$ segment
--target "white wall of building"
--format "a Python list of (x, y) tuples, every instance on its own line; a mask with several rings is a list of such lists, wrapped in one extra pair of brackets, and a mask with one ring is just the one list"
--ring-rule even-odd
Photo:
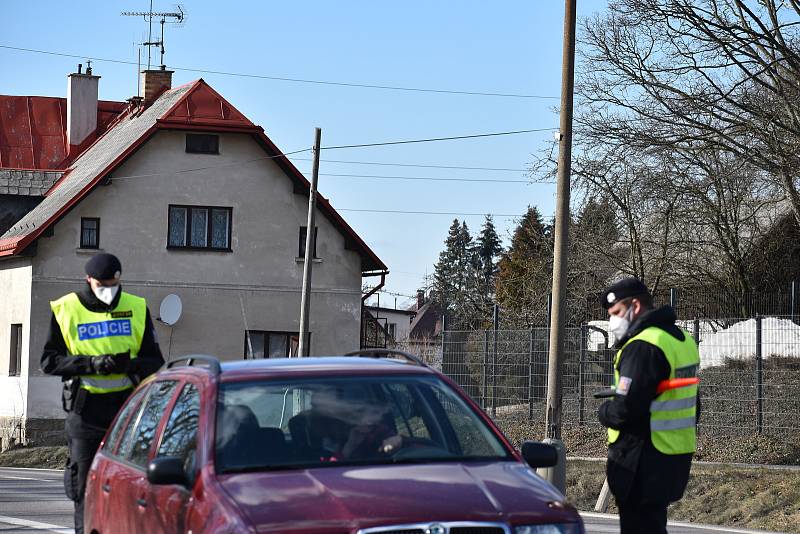
[[(31, 351), (29, 336), (31, 324), (31, 260), (27, 258), (16, 258), (0, 262), (0, 417), (19, 418), (25, 411), (28, 393), (27, 378), (29, 371), (29, 355)], [(11, 343), (11, 324), (22, 324), (22, 355), (19, 376), (9, 376), (9, 369), (12, 350)]]
[(395, 328), (394, 339), (399, 342), (408, 340), (411, 329), (411, 321), (415, 315), (399, 310), (394, 310), (386, 308), (380, 308), (372, 306), (369, 308), (372, 314), (378, 319), (380, 324), (396, 324)]

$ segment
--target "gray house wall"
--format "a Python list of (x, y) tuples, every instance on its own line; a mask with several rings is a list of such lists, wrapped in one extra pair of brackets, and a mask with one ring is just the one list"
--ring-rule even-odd
[[(146, 298), (165, 358), (192, 353), (212, 354), (224, 359), (240, 359), (243, 355), (245, 330), (298, 332), (303, 260), (297, 258), (299, 227), (306, 225), (307, 196), (293, 193), (293, 183), (248, 134), (220, 134), (220, 155), (192, 154), (185, 153), (185, 132), (160, 131), (114, 172), (110, 185), (98, 186), (54, 226), (53, 237), (39, 238), (37, 253), (29, 262), (30, 291), (17, 291), (24, 302), (27, 297), (31, 328), (26, 362), (28, 418), (62, 418), (59, 378), (42, 375), (38, 361), (47, 335), (50, 314), (49, 301), (84, 286), (83, 266), (94, 251), (79, 249), (81, 217), (100, 217), (100, 250), (117, 255), (123, 263), (122, 288)], [(314, 265), (310, 331), (312, 355), (331, 355), (359, 348), (361, 289), (361, 261), (358, 253), (345, 249), (345, 238), (323, 214), (318, 214), (317, 260)], [(166, 249), (168, 210), (169, 204), (232, 207), (231, 252)], [(157, 321), (161, 299), (173, 292), (183, 300), (183, 316), (172, 328)], [(0, 262), (0, 273), (7, 274), (6, 262)], [(190, 172), (174, 172), (207, 167), (214, 168)], [(7, 330), (9, 322), (3, 318), (1, 324)]]

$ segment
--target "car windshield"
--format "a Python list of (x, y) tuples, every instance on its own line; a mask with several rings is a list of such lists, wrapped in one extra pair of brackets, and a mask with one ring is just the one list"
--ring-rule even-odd
[(219, 390), (216, 429), (216, 468), (218, 473), (354, 464), (408, 463), (439, 461), (470, 461), (512, 459), (510, 453), (497, 436), (451, 388), (437, 377), (404, 376), (382, 377), (318, 378), (299, 381), (281, 382), (268, 380), (222, 383)]

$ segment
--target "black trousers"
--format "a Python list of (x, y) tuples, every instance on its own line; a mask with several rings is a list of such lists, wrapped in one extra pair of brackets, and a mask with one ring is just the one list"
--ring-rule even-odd
[(634, 499), (618, 503), (620, 522), (620, 530), (621, 534), (667, 534), (666, 524), (667, 522), (667, 512), (668, 502), (648, 502), (642, 503)]
[(69, 456), (64, 473), (64, 486), (66, 496), (74, 502), (74, 512), (75, 534), (84, 534), (84, 496), (88, 472), (95, 454), (106, 431), (101, 428), (90, 424), (82, 420), (78, 414), (69, 413), (66, 418), (65, 429), (69, 451)]

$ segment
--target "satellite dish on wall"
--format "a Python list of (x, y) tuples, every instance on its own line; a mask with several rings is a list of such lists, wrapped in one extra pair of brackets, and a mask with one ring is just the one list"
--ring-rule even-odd
[(180, 297), (175, 294), (168, 294), (162, 301), (160, 307), (160, 320), (164, 323), (171, 326), (175, 324), (179, 320), (182, 313), (182, 303)]

